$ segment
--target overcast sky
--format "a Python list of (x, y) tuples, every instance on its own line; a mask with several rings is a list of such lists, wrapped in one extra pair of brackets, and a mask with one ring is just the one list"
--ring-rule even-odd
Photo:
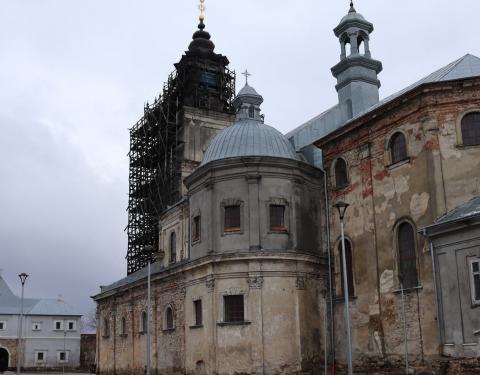
[[(7, 282), (19, 294), (18, 272), (29, 272), (26, 291), (27, 297), (55, 297), (60, 294), (84, 313), (94, 305), (88, 297), (98, 291), (98, 286), (113, 282), (126, 274), (126, 239), (128, 176), (128, 129), (141, 117), (144, 103), (158, 95), (167, 76), (186, 49), (198, 22), (197, 0), (1, 0), (0, 16), (0, 267)], [(217, 52), (226, 55), (238, 73), (246, 68), (253, 74), (249, 82), (265, 97), (263, 109), (267, 122), (285, 133), (336, 103), (335, 81), (329, 69), (339, 61), (339, 44), (332, 31), (348, 10), (348, 0), (312, 0), (290, 1), (266, 0), (207, 0), (206, 29), (211, 33)], [(381, 97), (385, 97), (467, 53), (479, 56), (478, 27), (479, 0), (401, 0), (356, 0), (355, 6), (376, 28), (370, 39), (372, 55), (383, 62)], [(237, 89), (243, 85), (243, 76), (238, 74)]]

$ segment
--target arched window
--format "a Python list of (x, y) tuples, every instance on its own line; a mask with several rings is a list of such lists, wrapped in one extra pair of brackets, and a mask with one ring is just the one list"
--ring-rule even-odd
[(343, 158), (339, 158), (335, 163), (335, 177), (336, 187), (339, 188), (344, 187), (348, 185), (347, 166), (346, 162)]
[(173, 231), (170, 235), (170, 263), (175, 263), (176, 261), (176, 233), (174, 232)]
[(255, 111), (254, 106), (250, 106), (248, 112), (249, 119), (250, 118), (254, 118), (255, 116)]
[(415, 237), (414, 229), (411, 224), (407, 222), (404, 222), (399, 225), (397, 234), (398, 240), (399, 280), (403, 285), (404, 289), (412, 288), (418, 286), (417, 267)]
[(480, 112), (473, 112), (469, 113), (462, 118), (461, 125), (462, 137), (463, 141), (463, 145), (467, 146), (480, 145)]
[(147, 318), (148, 320), (147, 313), (144, 311), (143, 310), (141, 317), (141, 332), (146, 332), (147, 330)]
[[(351, 245), (350, 241), (346, 239), (345, 242), (346, 267), (347, 271), (348, 289), (349, 296), (351, 297), (355, 295), (354, 286), (353, 267), (352, 252)], [(340, 262), (341, 283), (342, 289), (342, 295), (345, 295), (344, 289), (345, 289), (344, 285), (343, 267), (342, 244), (341, 240), (338, 246), (338, 250), (340, 257), (339, 256)]]
[(121, 331), (120, 329), (121, 335), (125, 335), (127, 334), (127, 330), (126, 319), (127, 318), (123, 317), (121, 319)]
[(397, 132), (391, 137), (390, 144), (391, 161), (393, 165), (394, 164), (406, 160), (408, 156), (407, 151), (406, 139), (403, 133)]
[(165, 319), (166, 329), (173, 329), (174, 327), (174, 322), (173, 311), (171, 307), (167, 307), (166, 311), (165, 312)]

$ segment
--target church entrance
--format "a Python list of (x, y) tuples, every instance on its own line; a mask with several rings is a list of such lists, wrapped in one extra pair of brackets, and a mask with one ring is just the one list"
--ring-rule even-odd
[(0, 348), (0, 373), (2, 373), (8, 369), (9, 361), (9, 354), (7, 350), (3, 348)]

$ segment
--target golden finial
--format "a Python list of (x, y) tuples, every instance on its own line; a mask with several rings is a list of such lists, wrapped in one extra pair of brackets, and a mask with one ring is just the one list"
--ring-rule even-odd
[(199, 3), (198, 9), (200, 10), (200, 14), (199, 19), (203, 22), (205, 18), (205, 15), (204, 15), (206, 8), (205, 4), (205, 0), (200, 0), (200, 5)]

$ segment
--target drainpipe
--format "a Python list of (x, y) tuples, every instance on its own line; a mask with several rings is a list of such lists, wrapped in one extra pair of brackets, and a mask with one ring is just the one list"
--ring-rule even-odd
[[(429, 237), (425, 229), (420, 232), (429, 242), (430, 253), (432, 261), (432, 268), (434, 289), (435, 301), (435, 308), (437, 328), (437, 333), (439, 342), (439, 346), (442, 347), (443, 343), (443, 336), (440, 312), (440, 298), (437, 283), (436, 259), (434, 254), (435, 254), (433, 242)], [(440, 347), (439, 349), (439, 354), (441, 354)]]

